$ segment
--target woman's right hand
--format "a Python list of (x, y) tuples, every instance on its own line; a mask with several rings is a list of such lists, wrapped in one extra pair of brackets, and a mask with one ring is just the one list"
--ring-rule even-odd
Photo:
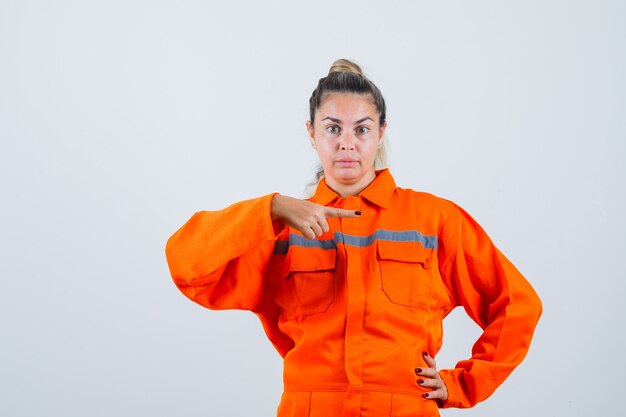
[(271, 214), (272, 220), (280, 221), (286, 225), (298, 230), (308, 239), (313, 239), (329, 231), (329, 226), (326, 219), (333, 217), (359, 217), (361, 213), (358, 211), (324, 206), (308, 201), (281, 195), (275, 193), (271, 203)]

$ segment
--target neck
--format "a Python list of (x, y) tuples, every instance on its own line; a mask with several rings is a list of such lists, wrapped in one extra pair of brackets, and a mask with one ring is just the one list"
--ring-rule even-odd
[(344, 198), (351, 196), (356, 196), (360, 194), (376, 177), (375, 171), (371, 171), (373, 172), (369, 173), (355, 182), (340, 182), (335, 180), (328, 177), (325, 177), (326, 184), (341, 197)]

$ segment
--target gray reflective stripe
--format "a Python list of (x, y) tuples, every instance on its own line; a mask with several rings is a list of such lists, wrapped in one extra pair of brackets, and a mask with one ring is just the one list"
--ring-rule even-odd
[(285, 240), (278, 240), (275, 242), (274, 251), (274, 255), (277, 255), (286, 254), (288, 250), (289, 246), (289, 242)]
[(332, 249), (336, 249), (336, 243), (331, 239), (324, 240), (314, 239), (307, 239), (302, 236), (295, 234), (290, 234), (289, 239), (289, 246), (299, 246), (309, 248), (320, 248), (326, 250)]
[(419, 242), (424, 248), (431, 249), (436, 249), (438, 241), (437, 236), (427, 236), (415, 230), (400, 231), (378, 230), (373, 234), (366, 236), (360, 236), (345, 234), (341, 232), (335, 232), (332, 240), (307, 239), (302, 236), (295, 234), (290, 234), (289, 241), (283, 240), (275, 242), (274, 254), (286, 254), (288, 250), (289, 246), (298, 246), (308, 248), (318, 248), (326, 250), (335, 249), (339, 243), (352, 246), (361, 247), (365, 247), (373, 244), (375, 240), (380, 240), (398, 242)]
[(400, 242), (420, 242), (424, 248), (431, 249), (436, 249), (437, 247), (438, 240), (437, 236), (428, 236), (424, 235), (417, 230), (399, 231), (377, 230), (375, 233), (375, 240), (382, 240)]
[(341, 232), (334, 232), (334, 240), (338, 243), (342, 243), (346, 245), (361, 247), (365, 247), (371, 245), (375, 239), (375, 235), (363, 236), (358, 236), (345, 234)]

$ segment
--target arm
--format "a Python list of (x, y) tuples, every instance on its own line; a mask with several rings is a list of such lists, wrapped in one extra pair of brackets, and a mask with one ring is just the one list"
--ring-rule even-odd
[(524, 358), (529, 348), (533, 333), (542, 311), (541, 302), (534, 290), (526, 280), (504, 255), (496, 248), (483, 230), (468, 214), (455, 205), (441, 230), (438, 252), (441, 275), (459, 304), (463, 306), (467, 313), (484, 331), (472, 348), (472, 357), (457, 363), (455, 369), (438, 371), (448, 390), (448, 398), (443, 407), (470, 407), (490, 396)]
[(220, 211), (205, 211), (194, 214), (168, 241), (166, 247), (166, 255), (172, 277), (178, 288), (190, 299), (208, 308), (215, 309), (242, 309), (258, 311), (263, 298), (263, 281), (273, 253), (274, 242), (282, 226), (272, 222), (270, 211), (273, 194), (262, 197), (240, 202)]
[(283, 358), (293, 346), (293, 342), (277, 328), (279, 311), (265, 282), (276, 266), (272, 261), (275, 241), (287, 225), (302, 231), (308, 238), (314, 238), (329, 229), (325, 218), (330, 216), (352, 217), (357, 216), (356, 212), (325, 207), (310, 202), (275, 194), (241, 202), (219, 211), (207, 211), (196, 213), (167, 241), (166, 254), (171, 274), (176, 285), (188, 298), (210, 309), (239, 309), (250, 310), (257, 314), (267, 335)]

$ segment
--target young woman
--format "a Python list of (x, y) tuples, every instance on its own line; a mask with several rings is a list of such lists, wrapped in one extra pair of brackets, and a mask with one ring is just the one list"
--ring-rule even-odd
[[(314, 195), (306, 201), (276, 194), (240, 202), (220, 211), (198, 212), (168, 240), (166, 252), (173, 280), (183, 293), (192, 300), (210, 309), (247, 309), (259, 316), (267, 336), (284, 359), (284, 391), (278, 411), (278, 417), (390, 416), (394, 417), (439, 416), (439, 407), (470, 407), (490, 396), (526, 355), (541, 309), (541, 302), (532, 287), (496, 247), (477, 223), (456, 204), (433, 195), (397, 187), (389, 171), (374, 167), (381, 154), (386, 122), (385, 102), (378, 88), (349, 60), (335, 61), (327, 77), (321, 79), (310, 100), (310, 120), (306, 123), (310, 141), (318, 155), (323, 169)], [(472, 357), (458, 362), (455, 368), (438, 370), (434, 359), (442, 344), (442, 319), (458, 305), (484, 330), (472, 349)]]

